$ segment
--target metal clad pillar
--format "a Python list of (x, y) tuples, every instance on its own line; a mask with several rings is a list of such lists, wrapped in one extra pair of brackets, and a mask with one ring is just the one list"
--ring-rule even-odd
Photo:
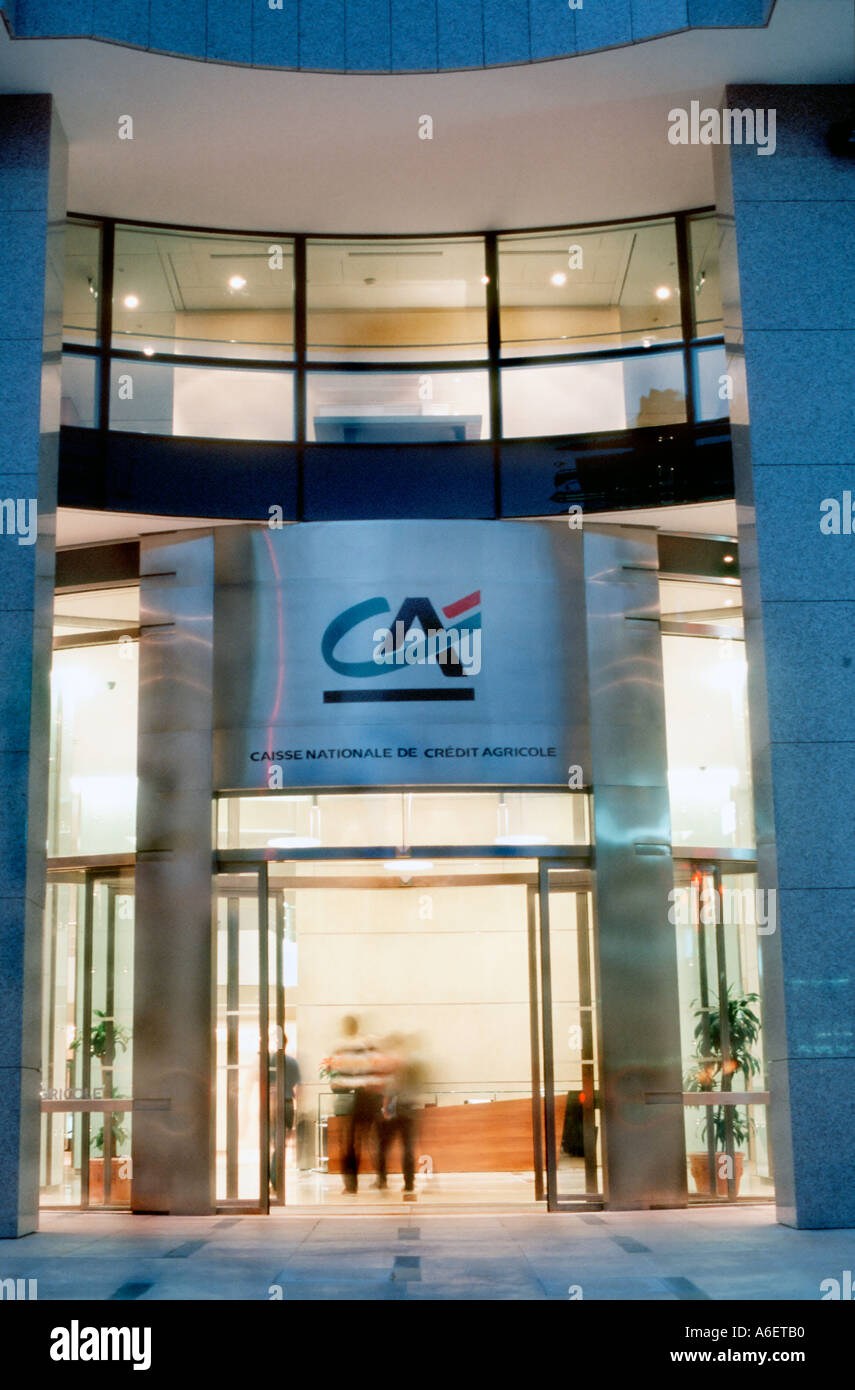
[(667, 916), (673, 879), (657, 573), (657, 537), (653, 529), (586, 526), (584, 539), (588, 624), (600, 1023), (601, 1071), (607, 1205), (614, 1210), (685, 1205), (687, 1199), (675, 931)]
[(210, 531), (144, 537), (141, 549), (140, 712), (139, 716), (134, 1028), (133, 1210), (200, 1215), (213, 1210), (214, 1085), (213, 1073), (212, 786), (213, 652), (213, 536)]

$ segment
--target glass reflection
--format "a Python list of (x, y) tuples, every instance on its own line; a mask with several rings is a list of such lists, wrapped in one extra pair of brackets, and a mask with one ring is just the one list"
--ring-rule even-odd
[(293, 242), (289, 240), (118, 226), (116, 230), (113, 314), (113, 347), (134, 350), (224, 357), (289, 360), (293, 355)]
[(682, 336), (675, 226), (669, 218), (653, 223), (640, 223), (611, 228), (569, 229), (563, 232), (504, 235), (499, 238), (499, 254), (502, 352), (504, 356), (542, 355), (676, 341)]
[(309, 359), (316, 361), (385, 361), (471, 359), (487, 356), (485, 248), (480, 238), (438, 239), (310, 240), (307, 249), (307, 334)]

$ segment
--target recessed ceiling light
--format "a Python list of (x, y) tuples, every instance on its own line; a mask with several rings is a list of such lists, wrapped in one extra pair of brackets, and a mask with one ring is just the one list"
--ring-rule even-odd
[(491, 279), (488, 275), (482, 275), (481, 280), (482, 285), (487, 285)]
[(734, 556), (729, 554), (723, 557), (723, 562), (726, 564), (730, 564), (734, 563)]
[(228, 284), (231, 289), (236, 291), (243, 289), (246, 285), (246, 278), (238, 274), (237, 274), (229, 278)]
[(134, 294), (129, 294), (124, 297), (123, 303), (125, 308), (132, 310), (137, 308), (139, 305), (139, 298)]
[(148, 345), (143, 348), (143, 353), (145, 356), (149, 357), (154, 356), (155, 350), (152, 346)]
[(559, 287), (565, 285), (567, 281), (567, 276), (565, 272), (557, 271), (551, 275), (551, 282), (554, 286)]
[(668, 300), (672, 294), (670, 287), (662, 285), (655, 290), (656, 298), (662, 301)]

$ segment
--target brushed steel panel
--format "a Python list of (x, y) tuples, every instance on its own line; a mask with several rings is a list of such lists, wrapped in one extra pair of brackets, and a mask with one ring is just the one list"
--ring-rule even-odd
[[(271, 761), (282, 766), (284, 786), (460, 784), (566, 784), (569, 765), (581, 765), (586, 782), (590, 773), (582, 541), (580, 533), (549, 523), (438, 522), (313, 523), (279, 530), (262, 527), (225, 528), (216, 535), (215, 710), (215, 784), (218, 789), (264, 788)], [(406, 599), (429, 603), (443, 626), (466, 632), (476, 661), (466, 676), (448, 676), (435, 664), (381, 666), (372, 662), (376, 632), (393, 625)], [(469, 750), (445, 756), (427, 751), (440, 748)], [(344, 761), (336, 749), (364, 750)], [(467, 597), (473, 601), (456, 616), (454, 607)], [(335, 644), (331, 625), (344, 614)], [(361, 622), (352, 609), (370, 603)], [(415, 747), (415, 757), (398, 752)]]
[(214, 1094), (213, 1089), (211, 724), (213, 713), (213, 541), (210, 532), (195, 531), (186, 535), (144, 538), (141, 550), (140, 716), (139, 724), (134, 1009), (134, 1094), (162, 1098), (162, 1109), (135, 1111), (133, 1129), (133, 1210), (196, 1214), (213, 1211)]
[(604, 1117), (605, 1184), (608, 1206), (621, 1209), (685, 1205), (687, 1193), (682, 1107), (648, 1104), (648, 1096), (682, 1092), (675, 932), (668, 920), (668, 895), (673, 885), (660, 633), (657, 622), (638, 619), (658, 617), (658, 587), (655, 530), (592, 527), (585, 535), (593, 779), (601, 1086)]

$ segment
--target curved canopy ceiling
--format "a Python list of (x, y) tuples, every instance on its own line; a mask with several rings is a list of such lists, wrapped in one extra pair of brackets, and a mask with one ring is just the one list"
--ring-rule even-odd
[(585, 6), (583, 0), (435, 0), (431, 3), (391, 0), (256, 0), (255, 4), (236, 6), (233, 0), (208, 0), (187, 6), (160, 0), (140, 6), (76, 0), (5, 0), (5, 13), (17, 37), (93, 37), (163, 53), (286, 69), (360, 72), (453, 70), (550, 59), (638, 42), (677, 31), (706, 26), (756, 26), (765, 24), (776, 0), (656, 0), (598, 0)]
[[(90, 40), (13, 40), (0, 33), (0, 83), (6, 92), (53, 92), (70, 142), (70, 207), (79, 211), (212, 227), (352, 233), (457, 231), (572, 224), (709, 204), (714, 199), (709, 147), (671, 145), (667, 142), (668, 110), (696, 99), (716, 103), (726, 82), (849, 82), (855, 33), (851, 0), (779, 0), (770, 24), (761, 29), (699, 31), (570, 59), (500, 69), (445, 74), (348, 76), (258, 70), (156, 55)], [(119, 117), (134, 117), (133, 140), (118, 139)], [(423, 115), (433, 119), (433, 139), (420, 139)]]

